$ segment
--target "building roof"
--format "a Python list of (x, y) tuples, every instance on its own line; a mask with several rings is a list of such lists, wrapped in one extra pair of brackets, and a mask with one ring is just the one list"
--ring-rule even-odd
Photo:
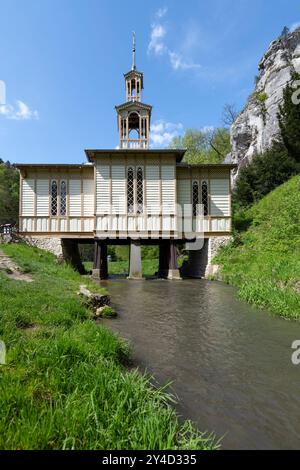
[(131, 108), (131, 107), (135, 109), (139, 108), (142, 109), (150, 110), (150, 114), (153, 106), (146, 104), (139, 101), (128, 101), (116, 106), (115, 105), (115, 109), (118, 111), (119, 110)]
[(136, 155), (139, 153), (145, 155), (146, 153), (149, 158), (162, 154), (165, 156), (170, 156), (170, 157), (175, 155), (177, 163), (180, 163), (182, 160), (186, 151), (185, 149), (86, 149), (85, 151), (88, 161), (94, 161), (95, 158), (99, 156), (100, 157), (104, 155), (110, 155), (117, 156), (123, 154), (129, 154)]
[(177, 167), (182, 168), (187, 168), (191, 169), (196, 168), (219, 168), (223, 169), (225, 168), (230, 169), (234, 169), (238, 167), (238, 165), (236, 164), (223, 163), (205, 164), (194, 164), (182, 163), (180, 162), (177, 166)]

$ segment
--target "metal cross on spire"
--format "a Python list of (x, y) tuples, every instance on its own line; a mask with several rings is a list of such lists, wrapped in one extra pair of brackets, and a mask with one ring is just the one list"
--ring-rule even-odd
[(133, 57), (132, 66), (132, 70), (136, 70), (136, 35), (134, 31), (133, 34)]

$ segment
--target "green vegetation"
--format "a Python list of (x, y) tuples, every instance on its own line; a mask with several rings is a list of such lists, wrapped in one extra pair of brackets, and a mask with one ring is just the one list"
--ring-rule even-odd
[[(108, 270), (110, 275), (122, 275), (127, 276), (129, 267), (128, 259), (125, 261), (113, 261), (108, 263)], [(142, 259), (142, 265), (143, 275), (147, 277), (148, 276), (153, 276), (157, 272), (158, 268), (158, 259), (148, 260), (150, 259)], [(86, 269), (88, 272), (92, 270), (92, 262), (85, 262), (84, 264)]]
[(300, 176), (296, 176), (276, 189), (250, 208), (239, 212), (235, 220), (235, 224), (238, 229), (235, 233), (233, 243), (222, 250), (214, 261), (222, 266), (221, 271), (223, 279), (239, 288), (239, 296), (243, 299), (260, 307), (264, 307), (279, 315), (296, 319), (300, 318), (300, 218)]
[(288, 84), (283, 93), (283, 102), (280, 108), (278, 116), (282, 140), (289, 153), (296, 161), (300, 163), (300, 108), (299, 99), (300, 95), (299, 90), (300, 78), (300, 74), (295, 73), (292, 77), (292, 81)]
[[(7, 364), (0, 367), (0, 449), (197, 449), (209, 449), (216, 446), (211, 438), (197, 432), (189, 422), (180, 424), (165, 392), (151, 387), (148, 379), (137, 372), (128, 372), (124, 365), (129, 357), (128, 346), (103, 326), (98, 326), (91, 318), (91, 312), (84, 307), (76, 293), (82, 278), (68, 266), (59, 264), (51, 254), (20, 244), (0, 247), (17, 262), (23, 270), (30, 273), (34, 280), (30, 283), (10, 280), (5, 273), (0, 271), (0, 338), (5, 342), (7, 349)], [(86, 278), (85, 283), (89, 286), (90, 281)]]
[(2, 224), (9, 223), (14, 225), (18, 222), (19, 202), (19, 175), (16, 169), (8, 162), (4, 163), (0, 158), (0, 225)]
[(300, 171), (300, 166), (288, 152), (282, 144), (277, 143), (268, 151), (261, 155), (256, 156), (249, 165), (241, 168), (234, 192), (234, 201), (236, 205), (246, 207), (258, 201), (263, 197), (296, 174)]
[(191, 129), (187, 130), (184, 136), (174, 137), (170, 144), (169, 148), (182, 148), (187, 149), (185, 157), (185, 161), (190, 164), (217, 163), (221, 163), (230, 150), (230, 134), (228, 128), (218, 128), (214, 129), (207, 129), (201, 130)]

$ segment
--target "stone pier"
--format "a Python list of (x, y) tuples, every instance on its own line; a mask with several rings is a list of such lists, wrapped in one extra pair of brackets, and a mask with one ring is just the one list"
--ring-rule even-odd
[(94, 245), (94, 263), (93, 267), (92, 276), (96, 279), (101, 279), (103, 280), (108, 278), (108, 274), (107, 251), (107, 243), (104, 241), (99, 240), (95, 240)]

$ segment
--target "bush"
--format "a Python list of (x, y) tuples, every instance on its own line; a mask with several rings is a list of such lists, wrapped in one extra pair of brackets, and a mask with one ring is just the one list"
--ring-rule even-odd
[(263, 154), (256, 156), (249, 165), (241, 169), (234, 192), (234, 199), (238, 205), (245, 207), (251, 205), (259, 200), (277, 187), (282, 184), (300, 171), (300, 165), (289, 154), (286, 148), (281, 143), (276, 143), (271, 149)]

